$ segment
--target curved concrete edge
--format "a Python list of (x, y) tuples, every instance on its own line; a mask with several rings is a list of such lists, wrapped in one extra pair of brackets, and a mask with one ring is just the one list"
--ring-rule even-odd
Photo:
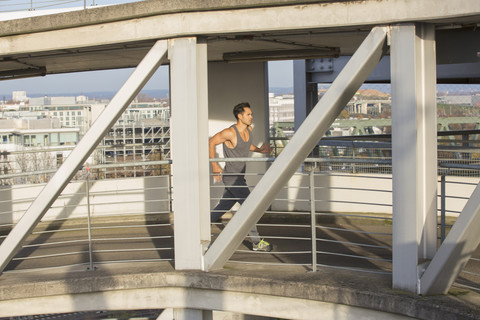
[[(159, 1), (151, 0), (89, 9), (76, 11), (4, 21), (0, 21), (0, 36), (9, 36), (85, 26), (128, 20), (132, 20), (161, 15), (226, 10), (238, 10), (279, 7), (306, 8), (320, 7), (321, 10), (327, 12), (327, 16), (338, 16), (334, 23), (330, 23), (322, 27), (372, 25), (410, 21), (423, 21), (453, 19), (458, 22), (460, 18), (476, 17), (480, 12), (480, 6), (476, 0), (462, 0), (462, 6), (455, 6), (448, 0), (436, 0), (412, 1), (408, 2), (392, 0), (302, 0), (219, 0), (215, 1), (203, 0), (190, 0), (186, 1), (168, 0)], [(349, 22), (344, 17), (355, 17), (359, 18)], [(299, 27), (304, 24), (304, 19), (299, 18)], [(372, 12), (372, 8), (378, 9)], [(341, 11), (347, 15), (342, 15)], [(319, 16), (319, 21), (323, 20)]]
[(241, 270), (226, 269), (215, 272), (161, 270), (157, 265), (151, 264), (149, 268), (133, 265), (110, 268), (101, 265), (99, 270), (92, 272), (79, 272), (35, 274), (4, 274), (0, 279), (0, 316), (83, 311), (92, 310), (123, 310), (145, 308), (185, 308), (208, 309), (294, 319), (313, 319), (312, 315), (324, 314), (332, 318), (342, 315), (362, 319), (375, 317), (380, 318), (399, 316), (423, 319), (480, 319), (479, 307), (453, 296), (423, 297), (391, 290), (391, 276), (354, 273), (341, 270), (324, 270), (314, 273), (302, 271), (281, 270), (269, 271), (263, 267), (247, 268), (243, 265)]
[(1, 313), (7, 316), (24, 314), (25, 310), (30, 314), (52, 314), (52, 304), (56, 313), (66, 313), (84, 311), (107, 310), (133, 310), (159, 308), (216, 310), (229, 312), (287, 319), (316, 319), (320, 314), (326, 319), (412, 319), (408, 317), (374, 310), (351, 306), (318, 301), (249, 293), (178, 287), (162, 287), (158, 288), (148, 288), (120, 290), (69, 295), (57, 295), (53, 296), (22, 299), (12, 303), (8, 301), (0, 302)]
[(205, 0), (191, 0), (187, 1), (167, 0), (160, 1), (154, 0), (95, 7), (89, 7), (85, 10), (78, 11), (58, 13), (46, 16), (37, 16), (3, 22), (0, 22), (0, 34), (5, 35), (14, 35), (20, 33), (29, 33), (49, 30), (54, 29), (75, 27), (93, 24), (142, 18), (157, 15), (193, 12), (224, 10), (256, 8), (261, 7), (269, 7), (287, 5), (303, 5), (322, 2), (333, 2), (329, 0), (224, 0), (215, 1)]

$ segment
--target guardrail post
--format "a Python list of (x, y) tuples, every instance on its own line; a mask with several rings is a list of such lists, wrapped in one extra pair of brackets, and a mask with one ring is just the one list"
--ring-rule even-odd
[(90, 169), (87, 164), (86, 171), (87, 171), (86, 182), (86, 190), (87, 210), (87, 220), (88, 228), (87, 226), (88, 232), (89, 253), (89, 266), (87, 270), (91, 271), (95, 270), (93, 263), (93, 252), (92, 248), (93, 246), (92, 242), (91, 227), (91, 213), (90, 209), (89, 192), (89, 181)]
[(446, 175), (442, 173), (441, 178), (441, 228), (441, 236), (440, 234), (441, 243), (443, 243), (445, 239), (446, 233), (446, 182)]
[(316, 226), (315, 193), (314, 170), (312, 166), (309, 176), (310, 184), (309, 183), (310, 189), (310, 193), (311, 215), (311, 230), (312, 250), (312, 271), (315, 272), (317, 271), (317, 257), (316, 234)]
[(352, 166), (352, 173), (355, 174), (356, 172), (355, 156), (355, 148), (353, 144), (352, 145), (352, 161), (353, 159)]

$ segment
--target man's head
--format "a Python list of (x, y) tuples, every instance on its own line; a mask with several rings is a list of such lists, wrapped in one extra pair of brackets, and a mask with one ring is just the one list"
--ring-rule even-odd
[(233, 110), (233, 113), (236, 119), (238, 120), (238, 116), (239, 114), (243, 114), (245, 110), (245, 108), (247, 108), (251, 109), (251, 108), (248, 102), (243, 102), (236, 105)]

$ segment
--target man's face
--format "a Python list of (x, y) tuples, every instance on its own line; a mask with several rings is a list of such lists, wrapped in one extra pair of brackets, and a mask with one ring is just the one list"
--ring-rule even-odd
[(247, 125), (251, 125), (252, 123), (253, 118), (253, 114), (251, 109), (247, 107), (245, 107), (244, 110), (244, 112), (238, 115), (238, 119), (244, 124)]

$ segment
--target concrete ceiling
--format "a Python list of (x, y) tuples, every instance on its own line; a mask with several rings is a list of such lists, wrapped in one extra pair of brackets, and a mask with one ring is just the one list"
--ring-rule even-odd
[[(208, 42), (208, 57), (210, 61), (224, 61), (225, 54), (256, 52), (262, 54), (264, 60), (284, 59), (272, 57), (272, 53), (285, 53), (289, 59), (307, 56), (351, 55), (361, 43), (373, 25), (414, 21), (435, 23), (437, 28), (437, 41), (438, 63), (480, 63), (480, 31), (476, 31), (480, 24), (480, 1), (463, 0), (465, 8), (438, 10), (429, 10), (427, 5), (407, 9), (402, 6), (406, 1), (384, 0), (348, 1), (298, 1), (234, 0), (216, 1), (213, 7), (210, 1), (186, 1), (180, 5), (175, 0), (161, 1), (151, 0), (129, 4), (0, 22), (0, 79), (5, 79), (28, 76), (31, 71), (38, 75), (135, 67), (156, 40), (185, 36), (199, 36)], [(430, 2), (440, 6), (449, 4), (446, 0), (424, 0), (424, 4)], [(409, 15), (400, 17), (394, 12), (408, 9)], [(379, 9), (368, 16), (364, 13), (373, 8)], [(348, 12), (340, 15), (338, 10), (346, 8)]]

